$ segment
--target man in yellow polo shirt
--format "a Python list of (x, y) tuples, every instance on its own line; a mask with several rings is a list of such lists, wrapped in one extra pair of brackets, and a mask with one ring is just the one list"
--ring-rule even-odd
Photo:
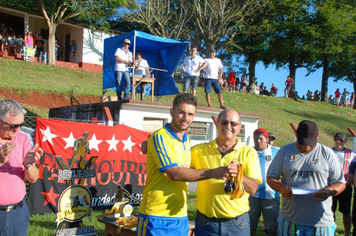
[(237, 172), (237, 167), (236, 163), (228, 163), (223, 166), (217, 166), (212, 169), (193, 169), (189, 168), (191, 160), (190, 147), (190, 141), (186, 133), (186, 131), (192, 123), (196, 113), (197, 103), (196, 97), (191, 94), (183, 93), (176, 96), (173, 102), (173, 106), (170, 110), (172, 121), (168, 123), (162, 128), (152, 134), (147, 143), (147, 154), (146, 158), (147, 178), (145, 187), (143, 191), (143, 199), (140, 206), (137, 230), (137, 235), (141, 236), (152, 235), (176, 236), (187, 235), (189, 230), (187, 212), (187, 182), (203, 180), (212, 178), (219, 179), (223, 179), (227, 176), (236, 176)]
[(236, 138), (242, 126), (239, 113), (232, 109), (228, 109), (221, 112), (215, 122), (218, 132), (218, 137), (214, 140), (208, 143), (199, 144), (192, 147), (191, 154), (192, 155), (191, 168), (199, 169), (204, 168), (209, 169), (227, 165), (232, 162), (238, 162), (242, 164), (243, 178), (242, 182), (244, 193), (240, 198), (236, 199), (230, 200), (230, 194), (224, 192), (224, 180), (218, 179), (210, 179), (198, 182), (198, 186), (196, 203), (197, 211), (195, 227), (195, 235), (198, 236), (214, 235), (218, 236), (243, 235), (250, 235), (249, 212), (249, 195), (253, 194), (257, 191), (258, 185), (262, 183), (262, 177), (257, 152), (251, 147), (243, 144)]

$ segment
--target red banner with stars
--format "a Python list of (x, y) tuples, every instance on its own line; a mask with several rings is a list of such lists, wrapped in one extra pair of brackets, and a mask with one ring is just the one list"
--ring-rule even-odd
[[(126, 188), (132, 195), (140, 199), (142, 198), (142, 192), (146, 178), (146, 160), (145, 155), (142, 155), (140, 146), (143, 141), (147, 140), (149, 133), (122, 125), (110, 126), (37, 118), (36, 133), (36, 141), (44, 151), (45, 153), (36, 164), (39, 170), (39, 179), (33, 184), (31, 184), (28, 202), (31, 213), (44, 213), (57, 212), (59, 196), (67, 186), (66, 180), (60, 180), (59, 174), (62, 167), (57, 160), (60, 158), (64, 160), (64, 165), (70, 166), (75, 150), (74, 146), (75, 140), (83, 136), (85, 132), (89, 133), (88, 140), (88, 150), (84, 162), (88, 162), (91, 157), (98, 157), (94, 163), (89, 169), (95, 169), (96, 173), (95, 177), (85, 179), (83, 185), (89, 189), (93, 196), (92, 203), (92, 208), (97, 209), (109, 208), (115, 203), (116, 185), (120, 184)], [(80, 168), (79, 162), (81, 158), (74, 158), (73, 168)], [(74, 179), (73, 183), (78, 182)]]

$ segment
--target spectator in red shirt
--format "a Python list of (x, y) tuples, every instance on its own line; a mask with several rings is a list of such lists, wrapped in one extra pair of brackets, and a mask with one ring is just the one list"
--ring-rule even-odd
[(335, 105), (340, 106), (340, 98), (341, 94), (339, 90), (339, 88), (337, 88), (337, 90), (335, 92)]
[(278, 91), (278, 90), (275, 86), (273, 82), (272, 84), (272, 88), (271, 86), (270, 92), (271, 96), (276, 96)]
[(230, 71), (228, 75), (229, 81), (229, 91), (231, 92), (235, 92), (235, 77), (236, 75), (232, 70), (231, 68)]

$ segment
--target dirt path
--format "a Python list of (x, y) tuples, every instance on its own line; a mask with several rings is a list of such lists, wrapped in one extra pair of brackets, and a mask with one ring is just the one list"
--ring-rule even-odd
[[(32, 105), (49, 109), (50, 108), (66, 106), (70, 106), (71, 104), (70, 95), (62, 96), (56, 94), (48, 93), (33, 92), (25, 95), (25, 96), (18, 94), (14, 91), (4, 90), (0, 89), (0, 96), (3, 98), (9, 98), (17, 100), (19, 102), (24, 105)], [(75, 97), (83, 104), (92, 103), (96, 103), (100, 102), (100, 97), (91, 96), (85, 97), (87, 96), (83, 96), (79, 97)], [(78, 103), (74, 103), (72, 104), (76, 104)]]

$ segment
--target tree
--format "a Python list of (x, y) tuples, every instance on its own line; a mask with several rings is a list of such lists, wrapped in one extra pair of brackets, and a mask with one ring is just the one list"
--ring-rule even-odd
[(256, 77), (255, 70), (257, 62), (261, 61), (264, 57), (268, 56), (267, 49), (267, 42), (270, 37), (270, 27), (273, 15), (273, 11), (268, 3), (261, 12), (256, 12), (250, 16), (246, 17), (246, 18), (242, 25), (239, 26), (239, 31), (236, 35), (233, 41), (230, 42), (227, 50), (229, 54), (236, 54), (244, 57), (244, 64), (248, 65), (249, 85), (254, 83), (253, 79)]
[(183, 1), (167, 0), (149, 0), (143, 1), (130, 0), (126, 6), (122, 8), (121, 16), (126, 22), (133, 23), (140, 25), (142, 29), (146, 30), (152, 34), (157, 35), (163, 37), (177, 39), (184, 37), (186, 35), (187, 23), (191, 17), (190, 10), (190, 6)]
[(188, 40), (198, 45), (205, 50), (204, 54), (207, 55), (207, 51), (211, 48), (222, 49), (232, 40), (238, 31), (239, 27), (244, 21), (246, 17), (261, 9), (261, 7), (269, 1), (251, 0), (165, 0), (154, 0), (138, 1), (132, 0), (128, 6), (124, 8), (123, 19), (131, 23), (138, 23), (145, 26), (150, 33), (161, 36), (170, 38)]
[(303, 67), (309, 69), (310, 69), (312, 64), (315, 60), (316, 56), (313, 45), (313, 36), (316, 26), (312, 21), (313, 17), (313, 12), (310, 11), (310, 6), (311, 2), (308, 0), (274, 0), (271, 7), (273, 10), (275, 18), (271, 27), (272, 34), (268, 41), (268, 58), (266, 55), (263, 60), (266, 65), (271, 64), (276, 64), (276, 69), (278, 69), (287, 66), (289, 70), (289, 75), (293, 78), (294, 82), (290, 93), (292, 98), (296, 99), (295, 87), (296, 79), (296, 70)]
[(349, 1), (323, 0), (315, 0), (315, 10), (316, 14), (315, 23), (319, 26), (316, 30), (315, 39), (315, 46), (319, 55), (319, 60), (314, 63), (314, 68), (323, 68), (321, 91), (321, 101), (328, 101), (328, 81), (330, 70), (330, 65), (335, 58), (346, 49), (346, 43), (348, 38), (354, 36), (356, 27), (355, 18), (355, 12), (353, 4)]
[(75, 19), (84, 20), (93, 27), (97, 30), (99, 29), (103, 29), (108, 26), (106, 21), (109, 17), (109, 19), (117, 14), (117, 8), (124, 4), (126, 0), (98, 0), (94, 1), (84, 0), (56, 0), (52, 1), (48, 0), (32, 0), (33, 4), (36, 6), (40, 13), (44, 18), (49, 31), (48, 46), (48, 62), (51, 66), (55, 64), (55, 37), (57, 26), (70, 19)]

